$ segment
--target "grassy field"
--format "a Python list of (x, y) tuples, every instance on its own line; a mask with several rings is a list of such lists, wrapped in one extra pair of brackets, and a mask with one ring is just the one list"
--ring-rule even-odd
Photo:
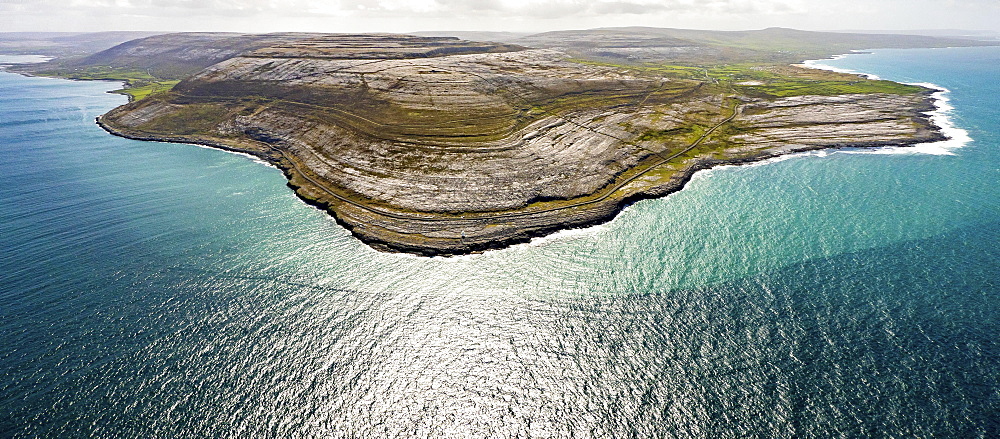
[(780, 64), (739, 64), (699, 66), (659, 64), (649, 63), (637, 65), (617, 64), (579, 59), (574, 59), (578, 63), (618, 68), (642, 75), (655, 75), (673, 79), (682, 79), (707, 81), (751, 97), (772, 98), (811, 95), (821, 95), (826, 96), (846, 94), (885, 93), (902, 95), (920, 93), (924, 88), (888, 81), (867, 79), (861, 76)]
[(123, 94), (129, 96), (131, 101), (141, 100), (151, 95), (171, 90), (180, 80), (167, 80), (153, 76), (146, 71), (120, 69), (102, 66), (84, 68), (56, 70), (36, 72), (40, 75), (80, 80), (101, 80), (122, 81), (126, 84), (122, 89), (111, 91), (113, 93)]
[(166, 81), (129, 81), (127, 86), (122, 89), (111, 91), (112, 93), (116, 93), (128, 95), (131, 101), (135, 101), (143, 99), (153, 94), (169, 91), (180, 81), (176, 80), (168, 80)]

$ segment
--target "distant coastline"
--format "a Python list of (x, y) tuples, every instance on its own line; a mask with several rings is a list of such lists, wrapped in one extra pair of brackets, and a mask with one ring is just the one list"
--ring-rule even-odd
[(12, 65), (41, 63), (49, 61), (53, 59), (53, 57), (42, 55), (34, 55), (28, 54), (20, 55), (0, 54), (0, 68)]

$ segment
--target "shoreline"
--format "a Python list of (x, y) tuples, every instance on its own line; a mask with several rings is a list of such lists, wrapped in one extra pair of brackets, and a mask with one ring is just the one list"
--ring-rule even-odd
[[(926, 82), (900, 82), (903, 84), (919, 86), (934, 91), (929, 95), (933, 100), (933, 108), (925, 113), (932, 125), (944, 135), (945, 139), (929, 142), (900, 146), (907, 149), (896, 149), (892, 147), (868, 151), (860, 151), (857, 153), (885, 154), (918, 153), (936, 155), (954, 155), (953, 150), (964, 147), (972, 140), (967, 131), (955, 125), (951, 118), (951, 113), (955, 108), (949, 104), (951, 90), (937, 84)], [(874, 54), (873, 49), (854, 50), (849, 53), (835, 55), (825, 59), (807, 60), (798, 65), (808, 68), (857, 75), (868, 79), (883, 80), (880, 76), (870, 73), (823, 64), (824, 61), (834, 61), (846, 58), (851, 55), (869, 55)]]
[[(681, 190), (700, 172), (726, 166), (740, 166), (766, 163), (770, 160), (790, 158), (803, 153), (828, 150), (865, 149), (873, 150), (889, 147), (911, 148), (923, 144), (933, 144), (951, 140), (933, 118), (932, 113), (940, 110), (939, 103), (941, 90), (928, 88), (924, 93), (926, 106), (916, 112), (923, 117), (919, 119), (927, 133), (927, 137), (901, 141), (856, 142), (799, 148), (783, 151), (765, 151), (745, 157), (729, 159), (699, 159), (678, 173), (678, 178), (644, 191), (617, 198), (613, 196), (624, 184), (601, 197), (585, 203), (599, 205), (584, 217), (571, 217), (566, 220), (521, 230), (505, 238), (491, 241), (436, 247), (417, 246), (380, 239), (366, 229), (365, 224), (351, 222), (346, 218), (356, 219), (358, 215), (347, 215), (334, 209), (336, 204), (345, 202), (375, 215), (402, 216), (350, 201), (336, 194), (307, 176), (295, 165), (294, 159), (269, 144), (257, 141), (259, 149), (239, 147), (216, 140), (187, 136), (153, 136), (131, 133), (113, 126), (102, 119), (114, 110), (96, 117), (96, 123), (112, 135), (135, 140), (188, 144), (222, 150), (251, 157), (281, 170), (287, 179), (286, 185), (305, 203), (325, 211), (356, 238), (378, 251), (426, 256), (461, 256), (508, 248), (521, 244), (529, 244), (536, 238), (548, 237), (561, 231), (584, 229), (605, 224), (616, 218), (624, 209), (638, 201), (661, 198)], [(424, 217), (408, 216), (407, 221), (465, 221), (467, 218), (434, 218), (432, 214)], [(548, 212), (511, 211), (502, 215), (527, 218)], [(331, 200), (305, 194), (317, 189), (337, 199)], [(551, 211), (571, 209), (574, 205), (552, 209)], [(643, 176), (651, 168), (635, 176)]]
[[(919, 84), (925, 88), (918, 92), (919, 99), (897, 115), (912, 118), (914, 127), (908, 138), (887, 139), (877, 134), (865, 137), (866, 141), (851, 141), (859, 137), (844, 136), (822, 145), (798, 145), (795, 139), (755, 150), (712, 156), (693, 154), (673, 160), (694, 148), (714, 131), (731, 121), (741, 113), (743, 105), (734, 106), (731, 115), (711, 128), (686, 149), (663, 160), (624, 170), (592, 192), (546, 205), (525, 204), (505, 210), (458, 211), (445, 213), (407, 209), (356, 194), (321, 177), (308, 164), (308, 157), (302, 157), (267, 138), (215, 136), (196, 132), (183, 135), (171, 133), (153, 134), (118, 124), (115, 118), (126, 105), (113, 108), (96, 118), (98, 126), (113, 135), (136, 140), (186, 144), (221, 150), (245, 156), (281, 170), (286, 179), (286, 184), (303, 202), (325, 211), (356, 238), (378, 251), (407, 253), (425, 256), (448, 256), (478, 253), (532, 242), (535, 238), (546, 237), (565, 230), (579, 230), (607, 223), (616, 218), (627, 207), (641, 200), (660, 198), (682, 190), (698, 172), (725, 166), (761, 164), (807, 152), (827, 150), (894, 150), (902, 146), (910, 150), (917, 146), (955, 139), (948, 113), (946, 90), (930, 84)], [(670, 167), (669, 178), (646, 185), (631, 185), (635, 181), (645, 178), (665, 165)], [(839, 71), (821, 64), (822, 60), (805, 60), (800, 66)], [(465, 231), (479, 227), (483, 232), (467, 239)], [(851, 72), (856, 75), (878, 78), (873, 75)]]

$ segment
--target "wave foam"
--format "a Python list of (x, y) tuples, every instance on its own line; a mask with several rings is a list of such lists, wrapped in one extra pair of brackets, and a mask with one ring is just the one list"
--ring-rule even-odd
[[(179, 144), (194, 146), (199, 148), (223, 152), (243, 157), (248, 159), (253, 162), (277, 169), (280, 169), (273, 164), (264, 160), (259, 157), (252, 154), (205, 145), (193, 143), (176, 142)], [(175, 142), (166, 142), (170, 144)]]
[[(516, 244), (509, 248), (529, 248), (546, 246), (553, 243), (569, 241), (584, 238), (590, 238), (597, 234), (605, 232), (609, 229), (607, 223), (600, 224), (579, 228), (564, 229), (544, 236), (532, 238), (529, 242)], [(616, 217), (621, 216), (621, 211)]]
[(938, 127), (947, 139), (941, 141), (924, 143), (903, 147), (887, 147), (864, 151), (849, 151), (853, 153), (882, 154), (920, 154), (943, 155), (955, 155), (954, 150), (965, 146), (973, 140), (966, 130), (955, 125), (951, 117), (955, 108), (949, 104), (950, 100), (947, 96), (950, 90), (932, 83), (908, 83), (912, 85), (918, 85), (936, 90), (933, 94), (935, 109), (925, 113), (930, 116), (931, 122)]
[[(967, 131), (955, 125), (952, 119), (954, 108), (950, 103), (948, 96), (949, 90), (936, 84), (924, 82), (906, 84), (922, 86), (936, 91), (932, 94), (934, 109), (926, 113), (930, 118), (931, 122), (939, 128), (946, 139), (941, 141), (924, 143), (907, 146), (897, 146), (860, 150), (852, 150), (842, 151), (843, 153), (858, 154), (919, 154), (942, 155), (954, 155), (954, 150), (965, 146), (972, 141)], [(876, 75), (827, 65), (823, 61), (837, 60), (845, 58), (848, 54), (834, 56), (828, 60), (811, 60), (804, 62), (803, 67), (826, 70), (842, 73), (856, 74), (874, 80), (883, 79)]]
[[(873, 80), (881, 80), (882, 78), (877, 75), (828, 65), (822, 63), (825, 61), (834, 61), (846, 58), (849, 54), (842, 54), (840, 55), (836, 55), (828, 59), (814, 60), (807, 60), (800, 65), (802, 66), (815, 69), (832, 71), (839, 73), (854, 74)], [(856, 54), (867, 53), (861, 51), (852, 51), (852, 54)]]

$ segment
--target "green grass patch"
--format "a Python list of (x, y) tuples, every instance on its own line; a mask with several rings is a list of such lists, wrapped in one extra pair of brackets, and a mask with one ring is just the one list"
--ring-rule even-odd
[(168, 91), (181, 81), (175, 80), (170, 81), (148, 82), (142, 82), (141, 85), (134, 85), (121, 89), (112, 91), (112, 93), (116, 93), (128, 95), (130, 97), (130, 101), (136, 101), (141, 100), (151, 95)]
[(153, 82), (161, 80), (143, 70), (138, 70), (124, 69), (105, 66), (90, 66), (92, 67), (58, 69), (40, 72), (41, 75), (83, 80), (113, 80), (130, 82), (133, 81), (140, 81)]
[(827, 96), (847, 94), (859, 94), (880, 93), (904, 95), (919, 93), (923, 88), (887, 81), (874, 81), (870, 80), (852, 81), (773, 81), (760, 85), (736, 86), (742, 93), (752, 96), (781, 98), (785, 97), (811, 95), (822, 95)]
[(846, 94), (861, 94), (880, 93), (904, 95), (918, 93), (924, 89), (920, 87), (882, 80), (871, 80), (860, 76), (792, 66), (777, 65), (744, 64), (720, 66), (706, 69), (706, 74), (717, 81), (727, 84), (737, 91), (748, 96), (768, 98), (779, 98), (795, 96), (814, 95), (828, 96)]
[(733, 90), (750, 97), (771, 98), (811, 95), (829, 96), (833, 95), (882, 93), (903, 95), (919, 93), (925, 89), (918, 86), (908, 85), (886, 80), (871, 80), (860, 76), (779, 64), (751, 63), (708, 66), (703, 67), (697, 66), (651, 64), (628, 65), (587, 60), (573, 59), (574, 62), (589, 65), (622, 69), (639, 76), (653, 75), (672, 79), (695, 80)]
[(117, 68), (105, 66), (91, 66), (83, 68), (68, 68), (39, 72), (40, 75), (79, 80), (100, 80), (123, 81), (126, 85), (121, 89), (111, 92), (128, 95), (131, 101), (141, 100), (151, 95), (168, 91), (180, 80), (165, 80), (152, 75), (148, 71)]

